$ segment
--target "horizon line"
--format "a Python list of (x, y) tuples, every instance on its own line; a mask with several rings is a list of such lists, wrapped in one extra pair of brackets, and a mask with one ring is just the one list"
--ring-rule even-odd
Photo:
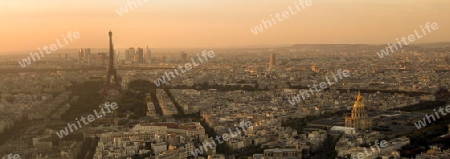
[[(299, 43), (297, 44), (259, 44), (236, 46), (226, 46), (204, 47), (149, 47), (149, 49), (203, 49), (207, 48), (212, 49), (210, 48), (225, 49), (248, 49), (267, 48), (279, 48), (296, 45), (369, 45), (373, 46), (382, 45), (386, 45), (388, 44), (383, 44), (375, 43), (371, 44), (367, 43)], [(417, 45), (432, 44), (449, 43), (450, 45), (450, 41), (446, 41), (448, 42), (432, 42), (418, 43), (410, 44), (407, 46)], [(0, 54), (7, 53), (28, 52), (33, 50), (9, 50), (7, 51), (0, 51)], [(109, 47), (100, 48), (96, 47), (79, 47), (77, 48), (70, 48), (58, 49), (61, 50), (70, 50), (83, 48), (98, 49), (109, 49)], [(131, 47), (136, 48), (140, 47), (145, 49), (148, 45), (143, 46), (143, 47), (139, 46), (135, 47), (136, 46), (131, 46)], [(115, 47), (118, 49), (126, 49), (131, 48), (129, 47)]]

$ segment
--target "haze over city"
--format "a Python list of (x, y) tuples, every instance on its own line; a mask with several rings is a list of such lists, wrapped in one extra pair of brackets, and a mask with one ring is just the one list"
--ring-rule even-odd
[[(34, 50), (38, 47), (52, 42), (68, 31), (79, 31), (83, 38), (70, 44), (66, 48), (77, 48), (82, 46), (94, 48), (104, 48), (105, 43), (101, 40), (107, 36), (99, 33), (106, 28), (116, 31), (116, 48), (125, 48), (131, 45), (140, 46), (149, 45), (153, 48), (174, 48), (223, 47), (283, 44), (383, 44), (390, 42), (395, 42), (395, 38), (407, 35), (425, 22), (438, 22), (440, 27), (449, 27), (450, 23), (447, 18), (450, 13), (450, 2), (445, 0), (397, 0), (393, 2), (389, 0), (383, 0), (362, 2), (357, 0), (335, 0), (313, 1), (313, 5), (309, 7), (255, 36), (249, 31), (264, 20), (268, 20), (270, 16), (283, 11), (289, 6), (293, 6), (295, 1), (260, 0), (238, 1), (219, 1), (197, 0), (185, 1), (173, 0), (159, 1), (149, 0), (129, 10), (121, 17), (115, 12), (126, 5), (128, 1), (109, 1), (105, 0), (89, 1), (60, 1), (42, 0), (38, 2), (30, 0), (3, 0), (0, 6), (0, 17), (4, 23), (0, 27), (0, 36), (9, 37), (0, 43), (1, 52), (14, 51)], [(450, 30), (441, 30), (439, 34), (431, 34), (416, 43), (445, 42), (450, 34)]]
[(373, 1), (351, 0), (250, 0), (243, 1), (207, 0), (89, 0), (64, 1), (0, 0), (0, 36), (0, 159), (410, 159), (450, 159), (450, 20), (450, 0), (379, 0)]

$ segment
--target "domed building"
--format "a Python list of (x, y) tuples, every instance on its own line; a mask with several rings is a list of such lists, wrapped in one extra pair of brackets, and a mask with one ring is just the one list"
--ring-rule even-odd
[(358, 92), (357, 98), (353, 106), (351, 113), (351, 115), (347, 115), (345, 118), (345, 127), (350, 127), (355, 128), (356, 131), (362, 131), (366, 132), (371, 131), (372, 124), (372, 120), (371, 119), (367, 114), (365, 107), (360, 95), (360, 92)]

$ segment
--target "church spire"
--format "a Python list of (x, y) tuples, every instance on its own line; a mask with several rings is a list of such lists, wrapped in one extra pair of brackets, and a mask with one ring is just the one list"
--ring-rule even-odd
[(360, 91), (358, 91), (358, 93), (356, 101), (360, 101), (361, 100)]
[(353, 106), (353, 109), (359, 108), (363, 108), (364, 106), (364, 104), (362, 100), (361, 99), (360, 91), (358, 91), (358, 94), (355, 102)]

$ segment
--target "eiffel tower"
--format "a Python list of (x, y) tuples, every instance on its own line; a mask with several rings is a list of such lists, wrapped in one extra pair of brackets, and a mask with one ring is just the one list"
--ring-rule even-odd
[[(117, 72), (115, 68), (114, 67), (114, 50), (112, 40), (112, 33), (110, 29), (109, 34), (110, 47), (109, 52), (109, 62), (107, 70), (107, 78), (103, 91), (103, 98), (108, 101), (113, 101), (117, 100), (120, 96), (122, 91), (120, 83), (120, 78), (117, 74)], [(114, 79), (114, 81), (111, 81), (111, 79)]]

